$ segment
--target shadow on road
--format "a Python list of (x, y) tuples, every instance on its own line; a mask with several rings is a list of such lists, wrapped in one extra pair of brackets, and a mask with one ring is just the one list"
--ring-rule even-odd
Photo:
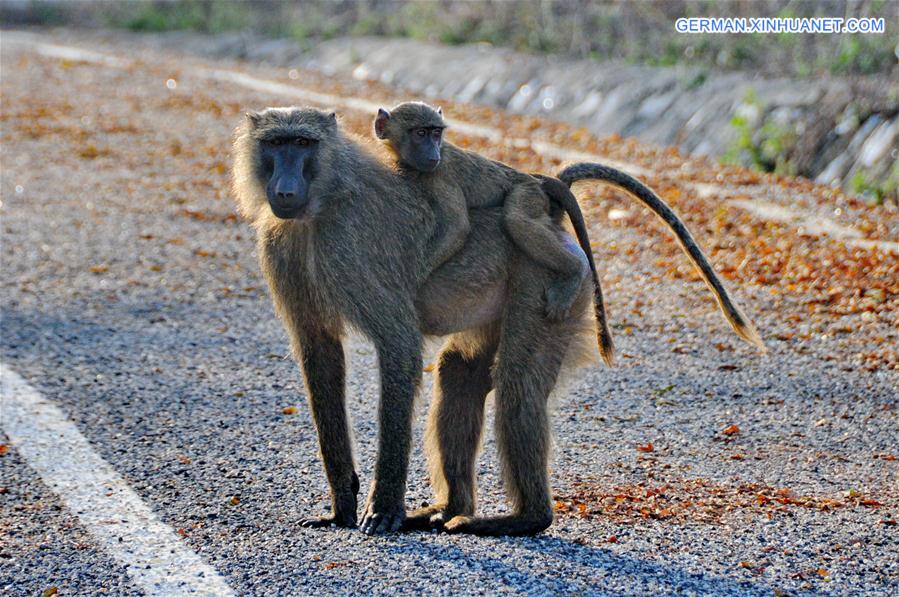
[[(419, 533), (387, 538), (392, 551), (414, 552), (417, 556), (450, 563), (464, 568), (469, 574), (474, 566), (490, 577), (501, 579), (511, 587), (550, 592), (554, 594), (580, 594), (601, 591), (651, 594), (662, 590), (677, 593), (770, 595), (771, 588), (747, 581), (740, 582), (703, 573), (689, 572), (678, 567), (580, 544), (574, 541), (559, 537), (475, 539), (479, 542), (495, 542), (497, 557), (476, 556), (465, 548), (436, 543)], [(578, 578), (561, 578), (556, 576), (556, 571), (547, 567), (544, 560), (548, 557), (560, 560), (570, 568), (574, 563), (582, 573)]]

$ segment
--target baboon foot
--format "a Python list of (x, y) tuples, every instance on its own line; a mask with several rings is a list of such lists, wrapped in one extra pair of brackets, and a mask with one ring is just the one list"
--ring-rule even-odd
[(545, 292), (545, 315), (551, 321), (560, 321), (568, 317), (578, 294), (583, 279), (583, 275), (576, 275), (557, 279)]
[(400, 531), (428, 531), (434, 529), (439, 529), (443, 526), (446, 504), (437, 504), (416, 509), (408, 513), (401, 527)]
[(400, 530), (406, 517), (405, 510), (401, 504), (396, 508), (377, 509), (371, 504), (369, 504), (359, 527), (362, 532), (371, 535), (394, 532)]
[(329, 516), (319, 517), (311, 517), (305, 518), (300, 521), (300, 526), (307, 528), (323, 528), (333, 526), (345, 528), (357, 528), (357, 518), (355, 512), (342, 514), (333, 514)]
[(551, 512), (541, 514), (527, 515), (523, 514), (493, 517), (456, 516), (445, 523), (443, 527), (446, 532), (452, 534), (463, 533), (484, 536), (534, 535), (546, 529), (551, 525), (553, 518)]

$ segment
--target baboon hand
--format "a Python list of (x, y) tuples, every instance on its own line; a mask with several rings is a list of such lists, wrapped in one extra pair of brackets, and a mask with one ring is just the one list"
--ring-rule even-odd
[(355, 512), (351, 513), (335, 514), (329, 516), (319, 517), (311, 517), (305, 518), (300, 521), (301, 526), (307, 528), (323, 528), (332, 526), (346, 528), (357, 528), (357, 518)]
[(357, 495), (359, 488), (358, 478), (354, 472), (352, 475), (352, 480), (351, 491), (337, 493), (332, 500), (332, 514), (329, 516), (304, 518), (300, 522), (301, 526), (307, 528), (323, 528), (333, 526), (345, 528), (356, 528), (357, 524)]
[(373, 495), (367, 502), (360, 527), (361, 531), (369, 535), (396, 532), (402, 527), (406, 514), (402, 498), (392, 505), (389, 501), (382, 500)]

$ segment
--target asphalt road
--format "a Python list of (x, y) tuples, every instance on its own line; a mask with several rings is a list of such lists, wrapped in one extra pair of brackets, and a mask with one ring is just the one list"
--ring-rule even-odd
[[(155, 542), (154, 524), (171, 533), (167, 544), (210, 567), (189, 586), (198, 592), (247, 594), (364, 593), (443, 593), (812, 594), (894, 594), (899, 590), (896, 390), (899, 378), (888, 347), (896, 342), (896, 279), (885, 281), (893, 293), (865, 295), (878, 305), (851, 315), (813, 312), (801, 291), (783, 301), (767, 284), (728, 283), (765, 335), (772, 351), (763, 358), (731, 336), (702, 285), (658, 262), (658, 255), (676, 255), (662, 232), (604, 212), (593, 227), (622, 358), (618, 369), (595, 366), (572, 373), (556, 401), (552, 482), (559, 501), (557, 522), (539, 537), (487, 539), (422, 533), (369, 537), (355, 530), (304, 530), (298, 520), (326, 510), (328, 497), (304, 390), (256, 266), (252, 231), (235, 218), (226, 183), (230, 132), (245, 109), (297, 102), (280, 87), (257, 88), (212, 74), (217, 68), (343, 97), (402, 98), (381, 87), (229, 61), (215, 64), (165, 48), (63, 31), (29, 36), (2, 33), (2, 182), (2, 267), (0, 357), (15, 372), (72, 427), (36, 427), (28, 440), (49, 449), (44, 467), (19, 438), (13, 410), (25, 393), (5, 374), (0, 462), (0, 592), (31, 596), (56, 587), (61, 595), (155, 592), (133, 561), (142, 541)], [(370, 481), (375, 449), (376, 362), (369, 343), (357, 338), (350, 345), (349, 396), (363, 487)], [(127, 499), (57, 483), (52, 477), (87, 452), (88, 463), (107, 463), (116, 488), (153, 514), (145, 536), (126, 527), (133, 508), (114, 520), (92, 517), (92, 498), (103, 508), (130, 507)], [(492, 439), (487, 437), (479, 475), (480, 508), (487, 513), (505, 509)], [(426, 374), (409, 482), (409, 508), (429, 500), (420, 433), (431, 385)], [(748, 215), (777, 242), (798, 242), (814, 251), (845, 250), (835, 238), (798, 233), (787, 224), (767, 225), (757, 213)], [(486, 144), (482, 150), (515, 163), (554, 165), (535, 149)], [(751, 191), (778, 200), (801, 194), (805, 210), (808, 190), (786, 182)], [(346, 109), (345, 124), (363, 134), (370, 114)], [(886, 235), (875, 229), (873, 240), (896, 243), (895, 214), (885, 214)], [(871, 249), (871, 258), (890, 269), (891, 255)], [(832, 274), (814, 263), (813, 276)], [(77, 55), (65, 47), (100, 52)], [(85, 441), (65, 444), (74, 432)]]

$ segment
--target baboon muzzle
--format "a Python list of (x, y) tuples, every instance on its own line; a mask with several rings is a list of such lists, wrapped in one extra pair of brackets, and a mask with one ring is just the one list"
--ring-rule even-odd
[(291, 219), (301, 217), (304, 213), (309, 202), (306, 183), (301, 176), (284, 175), (279, 177), (273, 177), (267, 193), (270, 206), (275, 216), (284, 219)]

